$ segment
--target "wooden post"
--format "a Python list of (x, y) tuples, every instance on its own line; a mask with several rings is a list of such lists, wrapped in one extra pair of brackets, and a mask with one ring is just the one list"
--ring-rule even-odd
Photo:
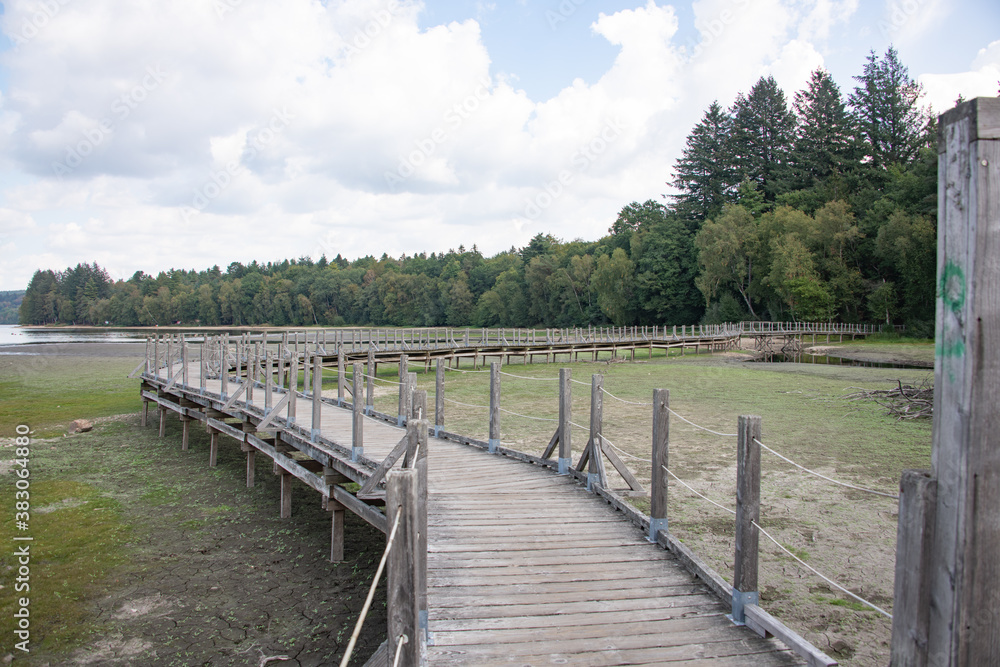
[(374, 362), (374, 356), (372, 348), (369, 346), (368, 355), (367, 372), (365, 392), (365, 411), (368, 416), (374, 413), (374, 379), (376, 376), (376, 366)]
[(489, 425), (488, 448), (490, 453), (495, 453), (500, 443), (500, 393), (501, 389), (500, 380), (500, 363), (496, 362), (491, 362), (490, 367), (490, 406)]
[(159, 405), (159, 431), (158, 435), (161, 439), (165, 436), (166, 418), (166, 408)]
[(587, 490), (593, 492), (596, 486), (604, 484), (605, 478), (603, 466), (602, 453), (603, 391), (603, 375), (593, 374), (592, 381), (590, 427), (590, 439), (588, 445), (590, 451), (587, 484)]
[(418, 565), (416, 555), (419, 527), (419, 489), (417, 469), (390, 470), (386, 474), (387, 503), (385, 509), (388, 526), (394, 526), (398, 514), (399, 522), (387, 560), (387, 588), (388, 654), (395, 657), (398, 645), (402, 643), (399, 665), (417, 667), (420, 663), (421, 644), (420, 613), (418, 598)]
[(199, 347), (199, 392), (202, 396), (206, 393), (208, 368), (206, 354), (206, 347), (209, 347), (207, 334)]
[[(411, 392), (412, 399), (412, 403), (411, 407), (410, 418), (416, 420), (426, 420), (427, 416), (427, 392), (424, 390), (415, 390)], [(415, 387), (415, 377), (413, 386)]]
[(220, 341), (221, 360), (220, 361), (220, 395), (223, 402), (228, 401), (228, 334), (225, 334)]
[(363, 413), (361, 399), (361, 364), (355, 363), (352, 367), (352, 389), (353, 393), (352, 412), (352, 449), (351, 460), (357, 462), (363, 454)]
[(928, 471), (907, 470), (902, 473), (900, 486), (891, 646), (891, 665), (913, 667), (926, 667), (929, 625), (930, 595), (931, 550), (933, 546), (934, 517), (937, 492), (937, 483)]
[(1000, 394), (1000, 223), (1000, 98), (979, 98), (963, 103), (939, 118), (938, 259), (936, 349), (932, 467), (938, 485), (930, 583), (928, 662), (934, 665), (1000, 665), (1000, 558), (1000, 523), (996, 507), (1000, 506), (1000, 452), (996, 435), (1000, 430), (1000, 412), (995, 408)]
[(668, 493), (669, 409), (669, 389), (654, 389), (653, 394), (652, 455), (650, 528), (648, 538), (650, 542), (657, 543), (657, 535), (660, 530), (669, 532), (668, 521)]
[(296, 417), (296, 405), (298, 389), (298, 360), (297, 355), (292, 355), (289, 361), (288, 386), (289, 396), (286, 418), (289, 424), (294, 424)]
[(272, 355), (268, 354), (265, 347), (264, 353), (266, 361), (265, 364), (265, 413), (271, 410), (272, 404), (273, 378), (273, 359)]
[(219, 432), (213, 429), (210, 435), (210, 446), (209, 467), (216, 467), (217, 463), (217, 459), (219, 438)]
[(757, 442), (761, 437), (761, 418), (757, 416), (739, 416), (738, 421), (737, 476), (734, 576), (732, 607), (732, 619), (738, 623), (745, 623), (744, 607), (748, 604), (758, 604), (758, 553), (759, 533), (758, 529), (760, 509), (760, 448)]
[(401, 354), (399, 361), (398, 382), (399, 380), (399, 393), (397, 419), (397, 426), (404, 426), (407, 415), (407, 403), (409, 398), (407, 389), (408, 359), (407, 354)]
[(337, 358), (338, 370), (337, 387), (338, 385), (338, 395), (337, 402), (338, 406), (343, 406), (345, 402), (344, 398), (345, 394), (345, 359), (342, 346), (338, 346)]
[(332, 513), (331, 522), (331, 550), (330, 563), (336, 563), (344, 561), (344, 546), (345, 530), (344, 526), (345, 514), (345, 506), (332, 498), (328, 499), (326, 509)]
[(310, 393), (312, 385), (310, 372), (311, 372), (310, 355), (308, 347), (304, 345), (303, 358), (303, 393), (306, 394)]
[(560, 391), (559, 402), (559, 435), (558, 474), (567, 475), (572, 464), (571, 429), (571, 408), (572, 404), (571, 385), (571, 370), (567, 368), (561, 368), (559, 372)]
[(404, 414), (407, 421), (414, 417), (415, 412), (413, 402), (413, 394), (416, 389), (416, 373), (412, 372), (408, 372), (406, 375), (404, 398)]
[(253, 488), (255, 484), (255, 460), (256, 448), (251, 447), (246, 450), (246, 488)]
[(293, 475), (281, 469), (280, 494), (280, 519), (287, 519), (291, 518), (291, 500)]
[(183, 452), (189, 450), (189, 431), (191, 418), (185, 415), (181, 415), (182, 429), (182, 444), (181, 448)]
[(312, 420), (310, 436), (312, 442), (316, 442), (320, 436), (321, 430), (322, 366), (322, 356), (316, 353), (313, 357), (313, 371), (312, 376), (313, 380), (312, 399)]
[[(435, 410), (434, 433), (435, 437), (439, 436), (444, 426), (444, 417), (445, 413), (444, 404), (444, 391), (445, 367), (440, 358), (436, 363), (435, 390)], [(468, 330), (466, 330), (466, 337), (468, 334)]]

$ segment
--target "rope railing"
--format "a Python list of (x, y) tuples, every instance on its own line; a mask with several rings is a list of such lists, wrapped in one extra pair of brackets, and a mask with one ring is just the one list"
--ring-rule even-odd
[(735, 515), (736, 511), (722, 505), (701, 494), (681, 479), (665, 466), (661, 466), (663, 470), (667, 472), (670, 476), (696, 496), (729, 513)]
[(340, 667), (347, 667), (374, 597), (375, 591), (384, 569), (397, 532), (402, 512), (397, 512), (395, 519), (388, 538), (387, 543), (359, 617), (340, 665)]
[(698, 429), (723, 437), (737, 437), (738, 434), (722, 433), (700, 425), (687, 419), (668, 407), (669, 413), (680, 419), (686, 423)]
[(560, 421), (556, 418), (549, 418), (537, 417), (523, 414), (508, 410), (502, 407), (498, 407), (499, 411), (510, 415), (527, 419), (536, 421), (553, 422), (557, 422)]
[(763, 449), (776, 456), (786, 462), (802, 470), (807, 473), (837, 485), (872, 494), (898, 500), (898, 495), (870, 489), (834, 479), (809, 469), (784, 456), (762, 443), (754, 437), (754, 441)]
[(891, 619), (892, 615), (888, 612), (852, 592), (809, 565), (780, 543), (755, 521), (751, 523), (766, 537), (799, 564), (838, 590), (846, 594), (852, 598)]
[(652, 402), (636, 402), (627, 400), (619, 397), (613, 394), (606, 389), (602, 385), (601, 391), (606, 395), (613, 399), (625, 404), (647, 407), (652, 407)]
[(369, 378), (375, 381), (382, 382), (388, 384), (396, 385), (398, 386), (404, 384), (397, 381), (393, 381), (367, 374), (361, 373), (362, 377)]
[[(527, 380), (541, 381), (558, 382), (558, 378), (541, 377), (537, 377), (523, 376), (510, 373), (502, 371), (500, 371), (500, 375), (506, 376), (518, 379)], [(487, 371), (481, 371), (484, 372), (489, 372)]]
[(460, 402), (449, 398), (444, 396), (444, 400), (447, 402), (464, 407), (479, 409), (484, 409), (488, 410), (491, 408), (488, 406), (477, 405)]

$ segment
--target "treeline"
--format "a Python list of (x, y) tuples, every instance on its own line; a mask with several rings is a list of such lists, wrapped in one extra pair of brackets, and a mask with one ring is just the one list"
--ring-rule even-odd
[(531, 326), (715, 323), (745, 319), (870, 321), (901, 323), (928, 335), (933, 331), (936, 228), (936, 161), (934, 127), (929, 110), (919, 108), (921, 92), (891, 47), (882, 58), (872, 53), (847, 100), (825, 70), (814, 72), (808, 85), (789, 102), (773, 78), (762, 78), (728, 110), (713, 102), (690, 135), (671, 182), (678, 194), (625, 206), (602, 240), (565, 242), (540, 233), (526, 245), (486, 257), (474, 247), (413, 256), (286, 260), (196, 271), (170, 270), (154, 277), (138, 272), (128, 280), (112, 281), (98, 265), (81, 264), (62, 272), (37, 271), (20, 306), (21, 323), (250, 325)]
[(19, 307), (25, 293), (24, 289), (14, 291), (0, 291), (0, 324), (17, 324), (19, 320)]

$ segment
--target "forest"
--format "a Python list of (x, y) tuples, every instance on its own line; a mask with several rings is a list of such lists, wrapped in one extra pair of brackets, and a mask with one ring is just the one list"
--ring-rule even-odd
[(94, 262), (59, 271), (38, 270), (31, 279), (19, 308), (20, 324), (205, 325), (560, 326), (715, 323), (747, 319), (864, 322), (905, 325), (913, 336), (933, 336), (937, 193), (936, 125), (931, 110), (921, 106), (922, 91), (891, 46), (884, 55), (870, 54), (847, 97), (824, 69), (813, 72), (807, 86), (789, 99), (772, 77), (763, 77), (728, 109), (713, 102), (690, 133), (670, 176), (671, 195), (624, 205), (602, 239), (565, 241), (539, 233), (528, 244), (486, 257), (474, 246), (400, 257), (308, 258), (195, 270), (179, 269), (114, 281)]

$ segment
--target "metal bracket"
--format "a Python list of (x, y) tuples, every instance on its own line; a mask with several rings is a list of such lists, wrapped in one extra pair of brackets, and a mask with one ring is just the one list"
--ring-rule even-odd
[(668, 518), (652, 518), (650, 522), (649, 533), (647, 540), (654, 544), (658, 542), (657, 536), (659, 531), (669, 532), (668, 527)]
[(558, 460), (558, 474), (563, 475), (569, 474), (569, 470), (572, 465), (572, 459), (568, 458), (564, 458), (560, 457)]
[(600, 486), (600, 473), (588, 473), (587, 478), (587, 492), (595, 492), (596, 487)]
[(489, 453), (496, 453), (498, 447), (500, 443), (498, 439), (488, 439), (488, 449)]
[(758, 591), (742, 592), (734, 588), (732, 595), (732, 614), (728, 616), (736, 625), (745, 625), (745, 614), (744, 609), (747, 604), (759, 605), (759, 595)]

